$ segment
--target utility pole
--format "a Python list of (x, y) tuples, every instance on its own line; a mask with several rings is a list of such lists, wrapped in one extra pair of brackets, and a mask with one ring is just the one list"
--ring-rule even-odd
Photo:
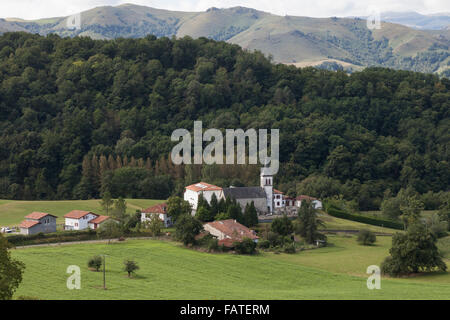
[(104, 254), (102, 255), (103, 257), (103, 289), (106, 290), (106, 256), (108, 256)]

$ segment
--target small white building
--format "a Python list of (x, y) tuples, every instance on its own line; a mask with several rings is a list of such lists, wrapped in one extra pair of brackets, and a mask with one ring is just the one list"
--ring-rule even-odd
[(141, 222), (145, 222), (150, 221), (153, 216), (158, 216), (160, 220), (164, 223), (165, 228), (172, 226), (172, 222), (171, 217), (168, 216), (167, 211), (167, 204), (165, 203), (161, 203), (163, 204), (158, 204), (149, 208), (146, 209), (141, 212)]
[(200, 194), (203, 194), (204, 199), (208, 201), (209, 204), (211, 200), (214, 193), (219, 201), (223, 188), (203, 182), (198, 182), (200, 183), (195, 184), (185, 187), (184, 200), (189, 202), (192, 207), (192, 213), (194, 216), (197, 209)]
[(273, 189), (274, 207), (276, 209), (285, 207), (285, 200), (283, 192), (280, 191), (276, 189)]
[(74, 210), (64, 215), (65, 221), (65, 225), (64, 229), (67, 230), (83, 230), (89, 228), (89, 222), (99, 217), (101, 217), (100, 216), (94, 213), (88, 211)]
[(299, 195), (296, 199), (295, 204), (299, 209), (301, 206), (302, 201), (306, 201), (314, 203), (313, 204), (315, 209), (323, 209), (322, 203), (319, 199), (305, 195)]

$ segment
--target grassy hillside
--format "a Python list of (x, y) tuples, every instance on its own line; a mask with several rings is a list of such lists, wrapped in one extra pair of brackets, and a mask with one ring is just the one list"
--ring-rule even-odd
[[(13, 257), (22, 260), (27, 266), (23, 282), (15, 295), (36, 296), (45, 299), (301, 299), (446, 299), (450, 294), (449, 275), (435, 275), (410, 279), (382, 279), (382, 290), (368, 290), (366, 286), (367, 277), (364, 273), (368, 265), (379, 262), (387, 253), (388, 239), (382, 240), (380, 246), (356, 248), (355, 240), (335, 237), (333, 247), (289, 255), (262, 254), (257, 256), (242, 256), (227, 254), (209, 254), (186, 249), (175, 243), (137, 240), (111, 244), (70, 245), (66, 246), (17, 249), (12, 252)], [(86, 265), (87, 259), (96, 254), (107, 254), (107, 291), (102, 290), (102, 274), (88, 271)], [(67, 290), (66, 285), (67, 277), (66, 268), (70, 265), (79, 265), (82, 271), (82, 290)], [(135, 259), (141, 267), (134, 279), (128, 279), (122, 269), (122, 261), (128, 258)], [(354, 252), (360, 255), (355, 261)]]
[[(27, 215), (34, 211), (50, 213), (58, 217), (57, 223), (63, 223), (65, 214), (73, 210), (85, 210), (100, 214), (104, 214), (104, 213), (100, 205), (100, 200), (86, 200), (54, 201), (18, 201), (0, 200), (0, 226), (14, 226), (19, 224), (23, 219)], [(144, 209), (158, 203), (164, 202), (162, 200), (127, 199), (127, 209), (128, 213), (133, 213), (138, 209)]]
[(343, 64), (350, 63), (359, 66), (383, 66), (416, 71), (446, 74), (450, 68), (446, 62), (449, 52), (450, 41), (436, 33), (410, 28), (403, 25), (391, 23), (382, 23), (382, 29), (372, 31), (367, 28), (366, 21), (358, 18), (314, 18), (290, 16), (279, 16), (243, 7), (224, 9), (211, 8), (205, 12), (182, 12), (163, 10), (129, 4), (125, 4), (115, 7), (107, 6), (95, 8), (81, 13), (81, 30), (67, 30), (67, 17), (27, 21), (13, 20), (10, 25), (2, 27), (0, 22), (0, 32), (8, 30), (17, 31), (17, 28), (40, 34), (56, 33), (65, 36), (83, 35), (98, 39), (102, 38), (111, 39), (119, 37), (143, 37), (149, 34), (159, 36), (176, 37), (190, 36), (194, 38), (207, 37), (216, 40), (224, 40), (250, 50), (259, 50), (268, 55), (272, 55), (275, 61), (283, 63), (300, 63), (312, 65), (323, 59), (333, 59)]

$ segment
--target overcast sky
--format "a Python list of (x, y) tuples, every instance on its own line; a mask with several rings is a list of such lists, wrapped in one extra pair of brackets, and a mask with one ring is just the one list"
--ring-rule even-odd
[(367, 8), (375, 6), (378, 11), (415, 11), (426, 14), (440, 12), (450, 12), (450, 0), (130, 0), (126, 1), (116, 0), (0, 0), (0, 18), (17, 17), (27, 19), (33, 19), (60, 16), (66, 16), (99, 6), (110, 5), (114, 6), (125, 3), (134, 3), (158, 8), (183, 11), (203, 11), (211, 7), (225, 8), (239, 5), (253, 8), (281, 15), (285, 14), (303, 16), (321, 17), (366, 15), (371, 11)]

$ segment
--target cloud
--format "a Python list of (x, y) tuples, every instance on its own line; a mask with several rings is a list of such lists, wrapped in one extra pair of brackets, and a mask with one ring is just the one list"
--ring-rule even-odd
[(237, 6), (245, 6), (281, 15), (292, 15), (322, 17), (339, 16), (365, 15), (369, 6), (373, 5), (381, 11), (417, 11), (421, 13), (450, 12), (450, 1), (446, 0), (399, 0), (395, 1), (389, 0), (195, 0), (80, 0), (42, 0), (38, 1), (32, 0), (1, 0), (0, 5), (0, 17), (16, 17), (28, 19), (33, 19), (60, 16), (66, 16), (99, 6), (110, 5), (117, 5), (130, 2), (137, 4), (166, 9), (184, 11), (203, 11), (211, 7), (223, 8)]

